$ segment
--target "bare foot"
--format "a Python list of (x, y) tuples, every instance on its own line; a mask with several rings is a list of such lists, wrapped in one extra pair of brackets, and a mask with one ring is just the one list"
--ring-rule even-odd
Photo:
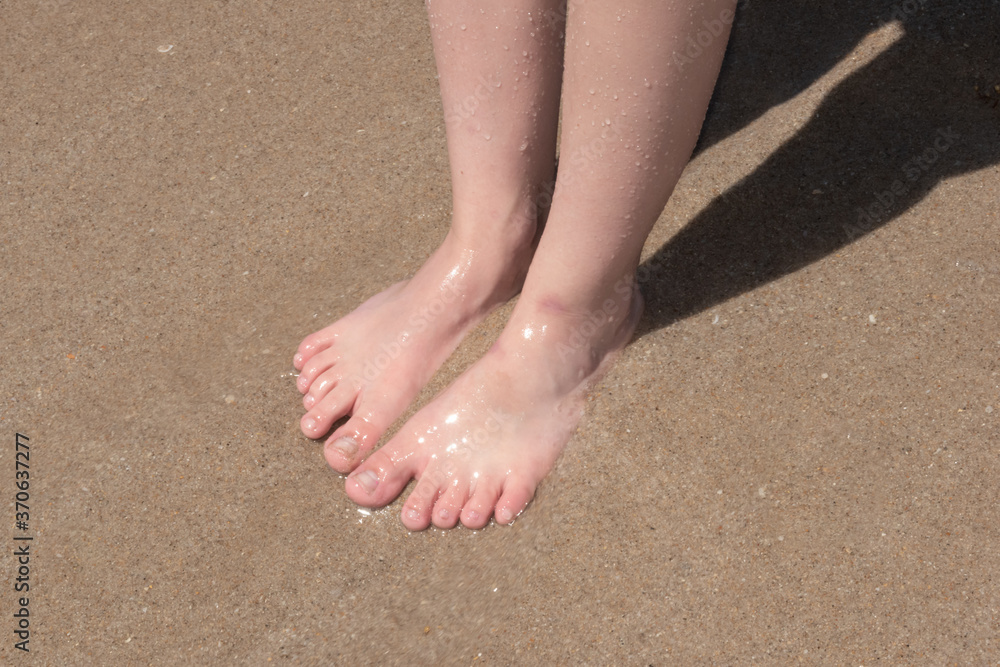
[(335, 422), (350, 413), (351, 418), (326, 439), (325, 455), (332, 468), (348, 473), (364, 458), (460, 342), (466, 332), (480, 322), (492, 308), (513, 296), (520, 288), (533, 250), (534, 224), (521, 226), (521, 233), (511, 233), (508, 226), (503, 240), (462, 242), (453, 231), (411, 280), (398, 283), (373, 297), (344, 318), (302, 340), (292, 363), (301, 371), (297, 383), (307, 413), (301, 419), (301, 429), (311, 439), (326, 435)]
[(460, 521), (470, 529), (482, 528), (493, 514), (499, 524), (508, 524), (526, 507), (542, 478), (549, 472), (580, 421), (586, 390), (630, 339), (642, 309), (641, 295), (628, 284), (594, 310), (584, 313), (567, 313), (552, 299), (536, 302), (523, 296), (499, 340), (484, 357), (463, 373), (450, 387), (413, 417), (394, 438), (365, 461), (347, 478), (346, 493), (361, 506), (382, 507), (395, 499), (412, 477), (419, 481), (403, 507), (402, 520), (407, 529), (422, 530), (431, 524), (448, 529)]

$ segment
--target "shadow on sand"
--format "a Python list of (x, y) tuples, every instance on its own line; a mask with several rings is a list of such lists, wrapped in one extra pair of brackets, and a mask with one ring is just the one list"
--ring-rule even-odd
[(891, 21), (899, 21), (905, 34), (884, 53), (836, 86), (803, 129), (747, 177), (712, 202), (640, 267), (640, 283), (648, 304), (637, 337), (658, 329), (802, 268), (892, 221), (926, 196), (941, 180), (1000, 162), (1000, 94), (993, 90), (1000, 81), (1000, 0), (945, 2), (941, 0), (842, 0), (806, 3), (789, 0), (750, 0), (740, 4), (725, 62), (696, 153), (741, 130), (774, 106), (783, 103), (805, 89), (842, 59), (868, 34)]

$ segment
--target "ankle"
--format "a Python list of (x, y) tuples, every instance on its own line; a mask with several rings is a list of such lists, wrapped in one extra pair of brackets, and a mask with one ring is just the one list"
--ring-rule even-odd
[(595, 360), (599, 359), (605, 351), (623, 346), (630, 337), (642, 308), (642, 300), (633, 282), (622, 281), (617, 292), (613, 287), (607, 293), (585, 304), (577, 300), (567, 301), (552, 291), (539, 296), (526, 292), (522, 294), (502, 338), (505, 346), (524, 343), (556, 345), (559, 349), (561, 357), (565, 357), (567, 346), (587, 357), (596, 354)]
[(588, 287), (581, 285), (570, 285), (565, 288), (540, 289), (537, 282), (533, 282), (525, 288), (520, 300), (525, 310), (534, 313), (537, 317), (549, 318), (579, 323), (585, 321), (616, 323), (628, 318), (633, 303), (638, 297), (637, 286), (634, 275), (610, 283), (604, 282)]

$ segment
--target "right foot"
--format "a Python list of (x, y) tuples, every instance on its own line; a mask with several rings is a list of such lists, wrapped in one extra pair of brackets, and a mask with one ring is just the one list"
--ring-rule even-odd
[(344, 318), (302, 340), (292, 364), (301, 372), (296, 383), (307, 411), (301, 420), (301, 429), (309, 438), (322, 438), (336, 421), (349, 414), (351, 418), (327, 438), (324, 454), (331, 467), (346, 474), (360, 463), (462, 340), (465, 334), (485, 317), (491, 309), (509, 299), (520, 290), (534, 247), (535, 225), (531, 223), (495, 242), (462, 242), (453, 231), (411, 280), (400, 282), (368, 300)]

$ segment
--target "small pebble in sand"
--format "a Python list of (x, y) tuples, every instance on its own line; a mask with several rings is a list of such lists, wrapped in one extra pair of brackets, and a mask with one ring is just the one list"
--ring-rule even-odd
[(870, 314), (868, 318), (868, 319), (871, 324), (875, 324), (876, 322), (876, 318), (874, 314)]
[(170, 51), (173, 47), (173, 45), (162, 45), (157, 48), (157, 50), (161, 53), (166, 53)]
[(985, 408), (986, 413), (992, 413), (993, 411), (993, 406), (989, 405)]
[(822, 379), (828, 379), (829, 375), (826, 373), (822, 373), (821, 376)]
[(226, 396), (224, 400), (225, 400), (226, 403), (231, 404), (235, 402), (236, 400), (235, 396), (230, 394)]

